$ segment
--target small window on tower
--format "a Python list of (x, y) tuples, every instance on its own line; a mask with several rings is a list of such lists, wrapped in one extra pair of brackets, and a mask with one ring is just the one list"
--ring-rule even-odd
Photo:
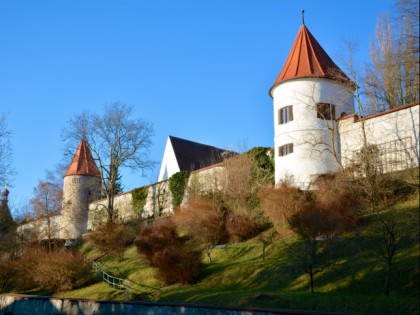
[(286, 144), (279, 147), (279, 156), (283, 156), (293, 153), (293, 143), (288, 143), (290, 144)]
[(278, 113), (279, 117), (279, 124), (284, 124), (290, 121), (293, 121), (293, 106), (291, 105), (289, 106), (284, 107), (280, 109), (279, 109)]
[(317, 118), (328, 120), (332, 120), (335, 119), (335, 105), (328, 103), (317, 103)]

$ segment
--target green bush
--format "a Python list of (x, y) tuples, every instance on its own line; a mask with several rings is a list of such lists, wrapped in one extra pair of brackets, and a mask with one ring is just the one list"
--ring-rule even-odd
[(169, 188), (172, 194), (172, 202), (174, 207), (175, 207), (181, 204), (184, 194), (185, 189), (187, 185), (190, 174), (190, 172), (188, 171), (182, 171), (173, 175), (169, 180)]
[(132, 197), (132, 203), (134, 211), (140, 216), (147, 201), (148, 189), (148, 187), (142, 187), (134, 189), (131, 191)]

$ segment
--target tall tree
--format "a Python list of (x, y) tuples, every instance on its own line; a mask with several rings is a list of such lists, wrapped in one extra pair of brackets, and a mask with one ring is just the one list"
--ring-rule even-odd
[(30, 200), (36, 219), (39, 219), (38, 224), (39, 222), (38, 230), (41, 239), (46, 239), (48, 248), (51, 251), (53, 247), (54, 239), (58, 238), (57, 234), (59, 229), (58, 221), (55, 218), (60, 212), (62, 204), (62, 186), (54, 181), (56, 180), (50, 174), (45, 181), (40, 181), (34, 189), (34, 197)]
[(76, 116), (69, 121), (67, 128), (62, 131), (63, 139), (68, 142), (68, 148), (74, 148), (80, 139), (85, 139), (100, 170), (102, 179), (103, 188), (107, 199), (107, 203), (105, 207), (108, 215), (108, 222), (113, 222), (117, 216), (117, 211), (114, 207), (114, 202), (115, 196), (118, 191), (119, 173), (121, 168), (127, 168), (133, 171), (141, 171), (141, 175), (153, 168), (154, 162), (149, 159), (149, 151), (152, 144), (152, 138), (154, 131), (152, 124), (147, 121), (141, 119), (133, 118), (133, 107), (120, 102), (116, 102), (105, 106), (103, 113), (101, 114), (85, 112)]
[(399, 0), (396, 4), (396, 19), (392, 20), (388, 15), (381, 16), (378, 22), (375, 33), (375, 41), (372, 42), (370, 54), (371, 62), (367, 67), (366, 71), (365, 82), (367, 95), (370, 101), (378, 110), (382, 110), (419, 101), (420, 97), (420, 82), (419, 25), (418, 0)]

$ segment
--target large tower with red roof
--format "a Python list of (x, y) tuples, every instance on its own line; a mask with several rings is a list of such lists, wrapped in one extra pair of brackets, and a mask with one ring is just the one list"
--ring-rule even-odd
[(293, 44), (292, 48), (283, 67), (270, 90), (274, 105), (275, 180), (277, 184), (286, 180), (301, 188), (306, 189), (317, 175), (339, 171), (340, 151), (336, 119), (345, 113), (350, 113), (354, 112), (353, 97), (353, 85), (349, 79), (332, 60), (313, 36), (305, 25), (302, 25)]
[(88, 211), (89, 203), (99, 199), (101, 188), (101, 176), (93, 158), (90, 150), (85, 140), (81, 140), (70, 166), (64, 177), (62, 213), (61, 220), (61, 238), (68, 240), (70, 244), (86, 232), (87, 228)]

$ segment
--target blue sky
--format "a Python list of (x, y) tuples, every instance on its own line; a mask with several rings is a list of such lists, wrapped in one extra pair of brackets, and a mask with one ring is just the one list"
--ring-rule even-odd
[[(61, 131), (71, 117), (85, 110), (100, 112), (105, 104), (120, 101), (135, 106), (135, 115), (153, 123), (155, 130), (151, 155), (153, 160), (160, 162), (167, 136), (171, 135), (224, 148), (239, 149), (273, 145), (272, 99), (268, 96), (268, 91), (282, 67), (301, 24), (301, 9), (305, 9), (305, 23), (314, 36), (332, 58), (338, 53), (344, 40), (358, 41), (358, 58), (360, 62), (367, 61), (369, 42), (372, 38), (378, 14), (392, 10), (393, 0), (360, 1), (314, 0), (278, 0), (250, 1), (246, 0), (176, 1), (92, 0), (52, 1), (0, 1), (0, 113), (8, 113), (8, 124), (13, 133), (14, 163), (17, 175), (11, 178), (11, 203), (19, 204), (32, 197), (33, 188), (39, 180), (45, 178), (45, 169), (53, 169), (63, 158), (64, 144), (60, 137)], [(123, 172), (125, 190), (154, 182), (158, 174), (158, 169), (146, 179), (129, 172)]]

